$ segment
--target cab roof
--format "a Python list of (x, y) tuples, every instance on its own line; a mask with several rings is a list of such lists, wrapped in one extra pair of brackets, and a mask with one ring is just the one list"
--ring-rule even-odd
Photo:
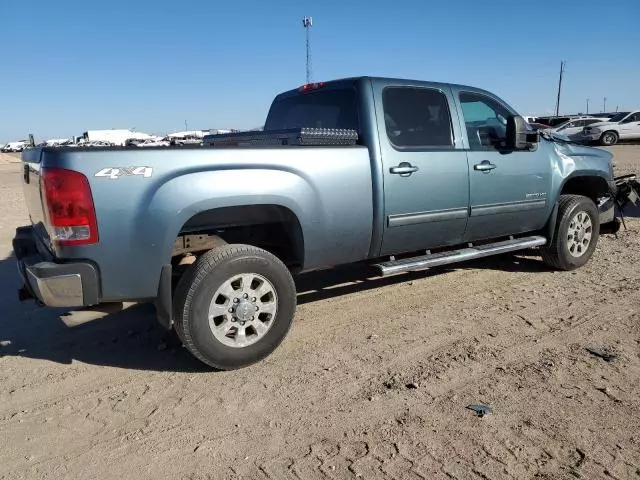
[(379, 84), (388, 85), (407, 86), (440, 87), (448, 87), (472, 92), (481, 93), (493, 96), (491, 93), (483, 89), (462, 84), (422, 80), (396, 77), (359, 76), (357, 77), (347, 77), (301, 85), (296, 88), (285, 91), (277, 95), (275, 100), (281, 99), (300, 94), (306, 90), (311, 91), (315, 89), (325, 89), (348, 88), (368, 81), (373, 85)]

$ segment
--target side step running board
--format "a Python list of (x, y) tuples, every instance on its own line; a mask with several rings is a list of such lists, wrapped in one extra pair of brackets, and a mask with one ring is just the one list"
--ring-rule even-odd
[(498, 254), (530, 248), (545, 245), (547, 240), (541, 236), (531, 236), (522, 238), (503, 241), (451, 251), (426, 255), (398, 260), (394, 260), (374, 265), (380, 270), (383, 277), (402, 272), (412, 271), (465, 261)]

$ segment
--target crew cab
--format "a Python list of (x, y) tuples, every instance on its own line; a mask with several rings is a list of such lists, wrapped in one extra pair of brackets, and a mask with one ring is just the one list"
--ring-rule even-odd
[(640, 110), (629, 112), (619, 112), (607, 121), (592, 124), (585, 127), (576, 139), (588, 142), (597, 142), (604, 146), (608, 146), (613, 145), (620, 140), (636, 140), (640, 139)]
[[(13, 246), (23, 280), (20, 296), (53, 307), (93, 307), (130, 302), (154, 302), (161, 325), (175, 329), (185, 346), (201, 361), (220, 370), (243, 367), (266, 357), (283, 341), (292, 324), (296, 307), (295, 274), (359, 262), (369, 262), (384, 276), (518, 250), (537, 248), (544, 262), (555, 269), (572, 270), (585, 264), (594, 252), (602, 228), (617, 228), (615, 204), (618, 187), (613, 176), (611, 152), (574, 144), (552, 134), (533, 132), (512, 107), (491, 92), (468, 86), (402, 79), (359, 77), (306, 85), (277, 95), (270, 108), (263, 131), (206, 136), (201, 146), (178, 147), (36, 148), (24, 151), (24, 191), (32, 223), (17, 230)], [(633, 189), (624, 192), (633, 199)]]

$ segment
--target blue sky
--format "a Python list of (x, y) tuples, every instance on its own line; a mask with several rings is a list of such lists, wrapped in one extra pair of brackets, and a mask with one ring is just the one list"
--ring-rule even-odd
[(478, 0), (429, 1), (425, 0), (326, 0), (313, 2), (296, 0), (173, 1), (0, 0), (0, 52), (4, 61), (0, 73), (0, 142), (23, 138), (31, 131), (38, 139), (81, 134), (85, 129), (130, 128), (156, 133), (183, 129), (185, 119), (190, 129), (261, 126), (272, 97), (280, 91), (301, 85), (305, 79), (303, 15), (313, 15), (312, 50), (314, 81), (362, 74), (404, 77), (471, 84), (494, 91), (523, 114), (551, 112), (554, 106), (559, 62), (567, 61), (561, 110), (574, 112), (584, 111), (586, 99), (591, 98), (590, 111), (602, 111), (603, 97), (607, 97), (607, 110), (640, 108), (640, 0), (619, 0), (609, 4), (593, 0), (554, 1)]

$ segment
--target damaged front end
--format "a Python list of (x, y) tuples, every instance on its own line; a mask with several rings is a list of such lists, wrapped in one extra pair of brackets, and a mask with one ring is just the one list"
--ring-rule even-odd
[(638, 181), (636, 174), (629, 174), (616, 177), (614, 179), (613, 185), (611, 185), (610, 197), (605, 200), (608, 202), (613, 202), (615, 208), (616, 214), (612, 220), (602, 224), (601, 229), (601, 233), (615, 233), (619, 230), (621, 222), (626, 229), (624, 221), (625, 211), (629, 208), (637, 207), (640, 208), (640, 181)]

